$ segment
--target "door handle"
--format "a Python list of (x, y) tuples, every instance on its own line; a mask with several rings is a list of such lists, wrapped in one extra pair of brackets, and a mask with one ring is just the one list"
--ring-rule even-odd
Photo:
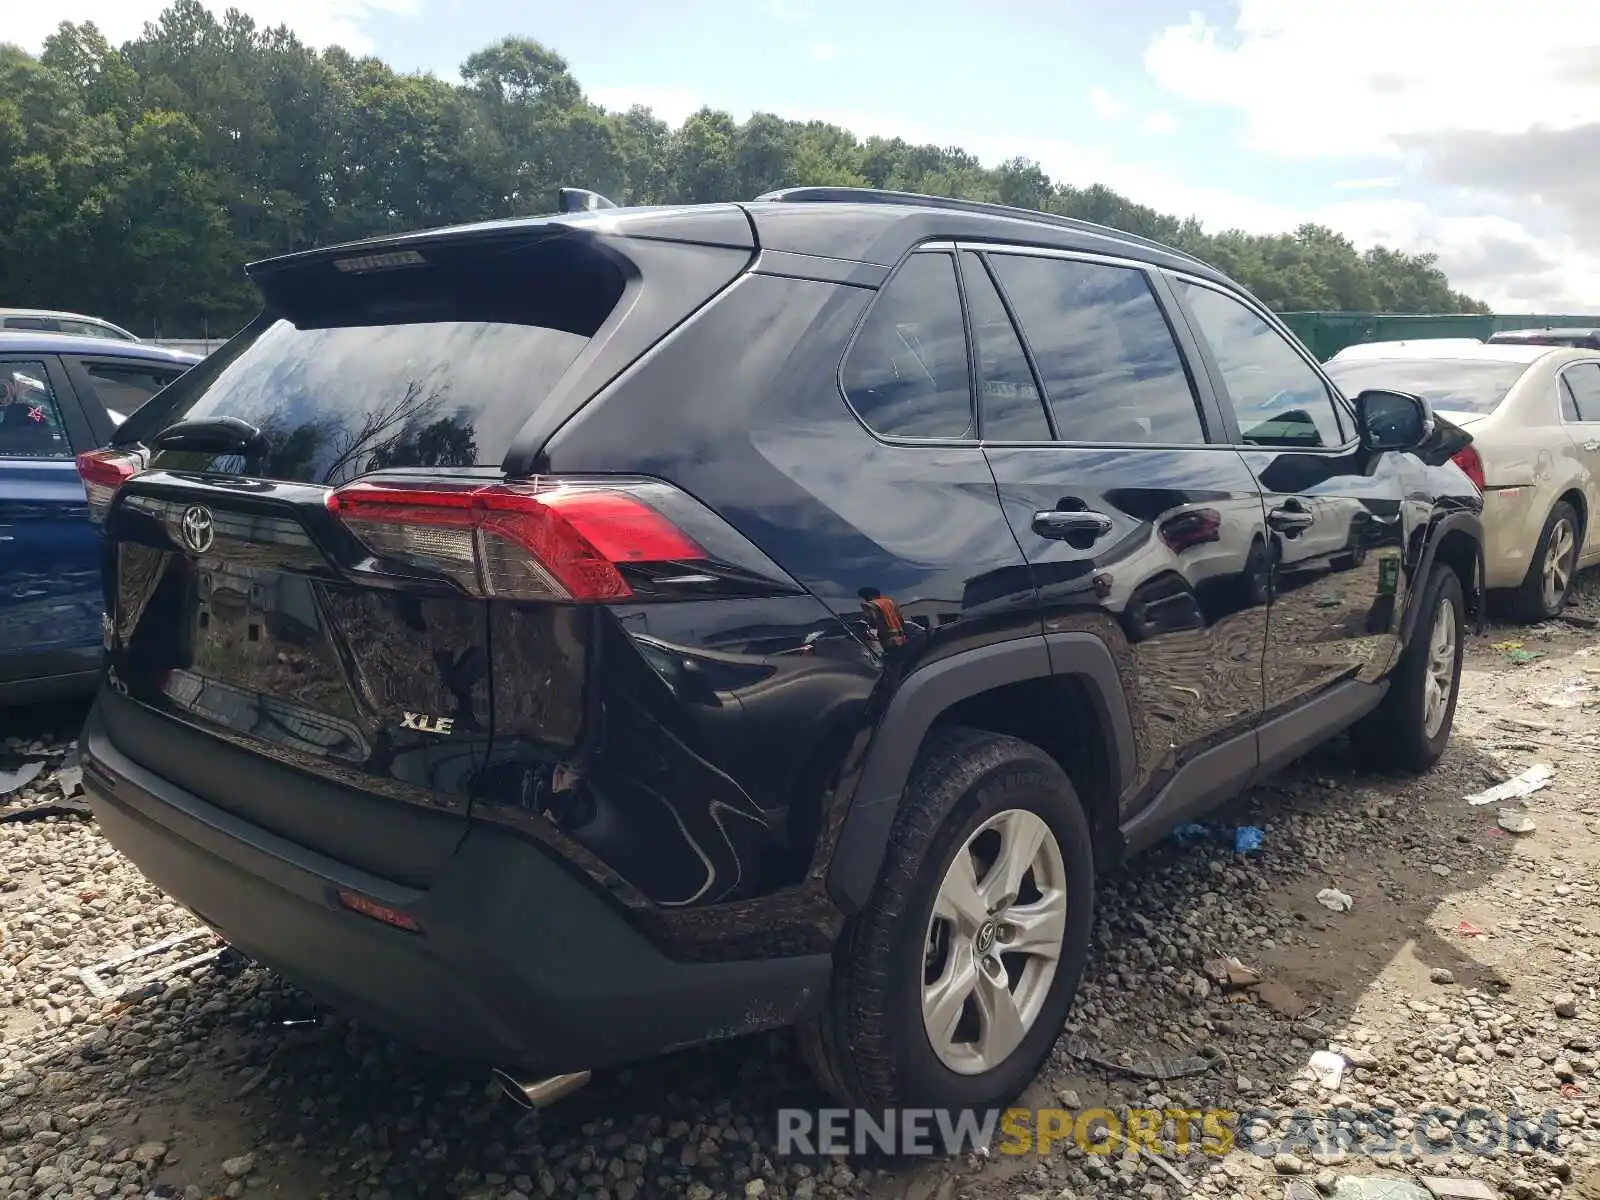
[(1313, 524), (1314, 518), (1312, 513), (1300, 509), (1285, 507), (1279, 507), (1270, 511), (1267, 516), (1268, 525), (1276, 531), (1288, 533), (1304, 530)]
[(1035, 513), (1032, 522), (1032, 530), (1040, 536), (1052, 540), (1064, 540), (1074, 537), (1088, 536), (1097, 539), (1110, 533), (1115, 525), (1107, 515), (1091, 511), (1074, 511), (1048, 510)]
[(1600, 450), (1600, 441), (1591, 439), (1582, 444), (1582, 448), (1586, 451), (1592, 452)]

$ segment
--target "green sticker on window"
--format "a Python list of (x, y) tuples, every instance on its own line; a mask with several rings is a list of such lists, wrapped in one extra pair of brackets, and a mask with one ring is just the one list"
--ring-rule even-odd
[(1392, 595), (1396, 593), (1399, 573), (1399, 556), (1387, 556), (1380, 560), (1379, 569), (1379, 581), (1378, 594), (1383, 595)]

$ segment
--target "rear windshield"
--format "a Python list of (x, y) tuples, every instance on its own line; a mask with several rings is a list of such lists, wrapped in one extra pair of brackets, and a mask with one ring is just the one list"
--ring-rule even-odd
[(1437, 410), (1484, 414), (1491, 413), (1530, 366), (1526, 363), (1439, 359), (1413, 360), (1391, 359), (1340, 363), (1332, 360), (1323, 367), (1347, 398), (1353, 398), (1365, 389), (1386, 389), (1422, 396)]
[(624, 277), (611, 262), (567, 246), (459, 254), (449, 261), (337, 279), (326, 263), (264, 283), (269, 308), (247, 330), (133, 416), (118, 432), (117, 441), (147, 441), (178, 419), (237, 417), (263, 430), (268, 450), (258, 459), (166, 451), (151, 464), (169, 469), (240, 473), (271, 479), (337, 486), (369, 471), (400, 467), (458, 468), (499, 465), (538, 400), (552, 389), (587, 345), (620, 296)]

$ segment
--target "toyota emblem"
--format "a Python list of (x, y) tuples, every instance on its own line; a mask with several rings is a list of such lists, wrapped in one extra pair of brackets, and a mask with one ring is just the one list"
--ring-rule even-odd
[(182, 513), (180, 529), (182, 542), (189, 551), (195, 554), (203, 554), (211, 548), (214, 540), (214, 523), (212, 514), (207, 508), (200, 506), (192, 506)]

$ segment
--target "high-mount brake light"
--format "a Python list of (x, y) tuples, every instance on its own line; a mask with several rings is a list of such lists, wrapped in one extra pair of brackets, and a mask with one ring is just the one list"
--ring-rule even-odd
[(632, 563), (701, 562), (709, 557), (698, 543), (625, 487), (574, 485), (548, 480), (484, 484), (366, 480), (329, 492), (327, 508), (377, 557), (444, 574), (473, 595), (497, 598), (595, 602), (625, 599), (634, 593), (618, 567)]
[(426, 264), (426, 258), (412, 249), (339, 258), (333, 264), (336, 270), (346, 274), (360, 274)]
[(85, 486), (90, 519), (96, 523), (103, 522), (120, 487), (145, 467), (144, 458), (141, 452), (134, 450), (101, 449), (80, 454), (76, 458), (77, 470)]

